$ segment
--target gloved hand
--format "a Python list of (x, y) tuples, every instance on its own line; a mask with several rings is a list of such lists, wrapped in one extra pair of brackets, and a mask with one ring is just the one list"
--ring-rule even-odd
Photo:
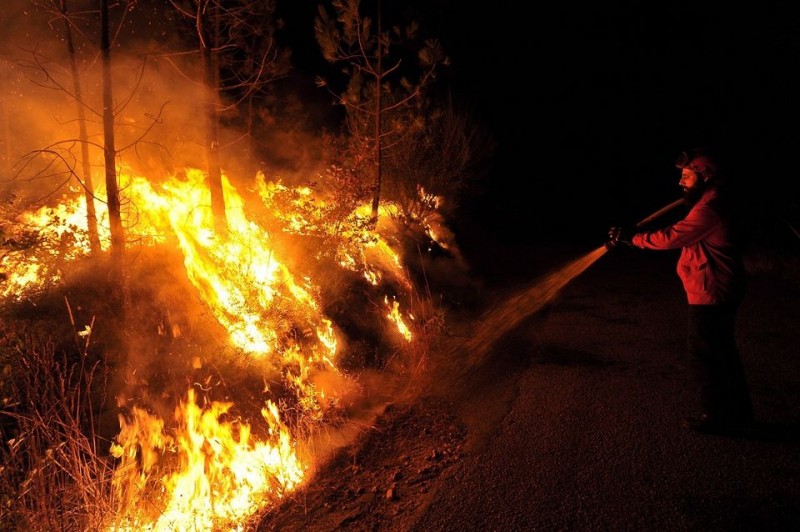
[(622, 227), (611, 227), (608, 232), (608, 237), (609, 239), (605, 245), (609, 250), (621, 247), (631, 247), (632, 245), (631, 240), (634, 234), (634, 230)]

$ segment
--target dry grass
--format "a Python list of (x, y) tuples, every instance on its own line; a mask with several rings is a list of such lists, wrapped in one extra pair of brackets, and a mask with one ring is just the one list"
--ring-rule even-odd
[(2, 439), (0, 477), (0, 519), (4, 529), (34, 531), (99, 529), (112, 512), (114, 504), (111, 482), (113, 467), (107, 452), (108, 442), (98, 435), (95, 424), (98, 412), (94, 397), (103, 387), (103, 369), (99, 363), (87, 363), (85, 351), (77, 351), (78, 360), (72, 360), (68, 354), (57, 354), (53, 344), (29, 337), (5, 342), (2, 353), (3, 373), (2, 406), (0, 413), (0, 435)]
[[(126, 330), (136, 327), (137, 353), (170, 353), (171, 357), (156, 357), (152, 367), (136, 364), (137, 376), (148, 377), (151, 394), (169, 395), (175, 390), (167, 378), (170, 369), (183, 369), (182, 345), (205, 344), (206, 335), (212, 337), (205, 313), (198, 318), (187, 309), (180, 313), (175, 301), (192, 300), (179, 292), (187, 284), (176, 276), (167, 287), (163, 279), (163, 263), (152, 260), (152, 268), (162, 274), (149, 276), (151, 261), (139, 268), (133, 301), (138, 302), (128, 314), (129, 324), (104, 301), (105, 277), (91, 267), (68, 276), (59, 286), (16, 307), (10, 304), (0, 307), (0, 464), (0, 530), (97, 530), (107, 528), (117, 516), (124, 515), (124, 501), (111, 482), (119, 462), (109, 453), (118, 406), (104, 404), (122, 384), (128, 348)], [(374, 289), (358, 276), (333, 277), (323, 285), (336, 302), (334, 316), (349, 319), (353, 338), (362, 339), (369, 358), (355, 360), (347, 374), (355, 377), (353, 396), (360, 404), (380, 399), (398, 400), (416, 394), (432, 350), (437, 349), (446, 333), (445, 312), (432, 294), (421, 259), (419, 277), (425, 284), (422, 293), (400, 284)], [(292, 390), (275, 385), (271, 389), (283, 406), (295, 434), (302, 440), (313, 438), (315, 432), (352, 424), (350, 404), (330, 410), (322, 424), (303, 419)], [(236, 362), (205, 366), (202, 373), (224, 383), (224, 391), (245, 392), (248, 408), (265, 384), (261, 373), (247, 372), (249, 366)], [(407, 321), (414, 341), (406, 342), (386, 319), (385, 292), (394, 292), (403, 297), (404, 318), (413, 313), (415, 319)], [(155, 333), (163, 324), (184, 324), (180, 338)], [(76, 323), (91, 323), (93, 339), (90, 354), (88, 338)], [(381, 373), (374, 385), (361, 378), (363, 372)], [(369, 399), (358, 395), (367, 386), (382, 386), (369, 391)], [(63, 307), (65, 294), (69, 294), (74, 308)], [(96, 328), (93, 316), (103, 316)], [(148, 502), (159, 507), (157, 497)], [(150, 342), (147, 330), (156, 338)]]

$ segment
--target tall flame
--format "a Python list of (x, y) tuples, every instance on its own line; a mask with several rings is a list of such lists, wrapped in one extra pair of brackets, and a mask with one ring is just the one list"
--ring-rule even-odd
[[(139, 409), (135, 409), (132, 421), (119, 417), (122, 429), (111, 452), (122, 461), (116, 472), (115, 482), (129, 504), (141, 495), (166, 497), (162, 507), (157, 508), (155, 520), (149, 520), (137, 509), (113, 524), (113, 529), (148, 530), (208, 530), (223, 525), (234, 529), (255, 510), (271, 499), (278, 499), (302, 481), (306, 469), (297, 457), (288, 428), (282, 424), (277, 406), (269, 400), (261, 412), (268, 425), (266, 441), (252, 441), (250, 424), (222, 421), (233, 405), (229, 402), (213, 402), (205, 409), (197, 405), (194, 390), (189, 389), (186, 400), (177, 406), (175, 413), (178, 428), (175, 436), (164, 435), (162, 421)], [(146, 493), (147, 478), (155, 463), (154, 455), (165, 449), (175, 453), (178, 463), (175, 472), (164, 476), (158, 493)], [(125, 474), (135, 472), (134, 484)], [(136, 466), (136, 460), (142, 460), (141, 468)]]
[[(269, 362), (284, 373), (286, 384), (295, 394), (297, 410), (308, 420), (322, 420), (325, 403), (310, 378), (314, 370), (337, 371), (334, 363), (337, 341), (331, 321), (321, 314), (310, 278), (299, 283), (277, 256), (271, 235), (250, 220), (244, 214), (244, 202), (227, 179), (223, 180), (228, 228), (224, 235), (215, 234), (208, 192), (202, 172), (189, 169), (184, 180), (172, 179), (157, 189), (142, 177), (131, 177), (126, 189), (133, 205), (139, 207), (137, 231), (147, 235), (172, 234), (183, 255), (187, 275), (220, 324), (227, 330), (231, 344), (260, 361), (269, 354)], [(139, 453), (178, 452), (178, 463), (167, 466), (174, 470), (162, 478), (160, 489), (167, 500), (150, 526), (138, 507), (128, 510), (122, 521), (135, 525), (167, 530), (190, 523), (190, 529), (205, 529), (222, 522), (236, 522), (293, 489), (302, 481), (305, 469), (294, 450), (296, 444), (275, 403), (269, 400), (261, 415), (267, 423), (267, 440), (253, 440), (249, 424), (224, 422), (233, 404), (213, 402), (205, 409), (197, 405), (193, 389), (189, 390), (187, 400), (175, 410), (176, 434), (170, 438), (163, 434), (161, 425), (134, 409), (132, 419), (120, 418), (121, 428), (114, 453), (123, 460), (116, 482), (124, 499), (149, 473), (143, 468), (130, 467), (131, 460), (141, 461)], [(296, 339), (292, 326), (309, 330), (315, 338)]]
[[(203, 171), (188, 168), (181, 177), (174, 176), (158, 186), (126, 170), (120, 173), (121, 188), (125, 193), (127, 236), (143, 245), (173, 244), (181, 251), (186, 274), (203, 302), (224, 329), (231, 345), (255, 363), (279, 372), (290, 397), (293, 423), (286, 423), (268, 387), (259, 421), (241, 420), (233, 402), (208, 401), (200, 405), (194, 388), (189, 388), (170, 422), (136, 406), (120, 417), (120, 431), (111, 449), (118, 462), (114, 479), (120, 507), (108, 526), (113, 529), (156, 530), (235, 528), (257, 510), (275, 502), (302, 483), (309, 466), (299, 457), (297, 425), (324, 422), (327, 410), (338, 405), (337, 389), (323, 389), (321, 382), (343, 384), (350, 378), (340, 373), (335, 364), (339, 343), (333, 322), (321, 312), (320, 289), (310, 276), (295, 277), (282, 260), (275, 234), (247, 217), (244, 200), (223, 175), (227, 230), (224, 235), (216, 232)], [(311, 189), (266, 182), (262, 173), (257, 177), (259, 197), (283, 233), (321, 236), (334, 242), (336, 262), (378, 286), (387, 277), (408, 290), (411, 286), (400, 258), (387, 240), (368, 225), (369, 207), (361, 206), (348, 215), (345, 223), (331, 224), (329, 203), (312, 198)], [(82, 197), (25, 214), (19, 221), (49, 243), (32, 254), (8, 253), (1, 258), (0, 267), (10, 274), (3, 285), (2, 299), (16, 299), (60, 280), (59, 264), (89, 254), (84, 201)], [(399, 301), (386, 297), (386, 319), (395, 325), (401, 337), (410, 342), (413, 336), (405, 320), (414, 316), (401, 310)], [(102, 249), (108, 250), (109, 235), (105, 220), (100, 222)], [(394, 214), (397, 208), (385, 204), (383, 213)], [(337, 377), (333, 380), (315, 378), (323, 373)]]

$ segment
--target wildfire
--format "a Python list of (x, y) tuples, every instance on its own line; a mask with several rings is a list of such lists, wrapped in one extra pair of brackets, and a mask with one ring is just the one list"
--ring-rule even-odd
[(411, 341), (412, 337), (411, 331), (405, 323), (399, 309), (399, 304), (395, 299), (390, 303), (387, 295), (384, 300), (389, 310), (387, 318), (396, 324), (398, 330), (406, 341)]
[[(309, 466), (298, 454), (297, 419), (308, 425), (324, 422), (326, 413), (339, 401), (337, 386), (349, 380), (336, 369), (338, 334), (331, 319), (323, 314), (319, 287), (310, 275), (294, 276), (282, 258), (277, 234), (312, 235), (331, 244), (318, 252), (332, 249), (338, 266), (360, 274), (375, 287), (388, 279), (409, 290), (411, 286), (399, 256), (383, 233), (368, 226), (369, 206), (359, 206), (333, 224), (331, 210), (339, 207), (315, 197), (309, 187), (290, 188), (257, 175), (257, 190), (270, 219), (255, 221), (245, 213), (245, 201), (223, 175), (228, 230), (224, 236), (216, 233), (204, 176), (199, 169), (187, 169), (181, 177), (175, 176), (158, 186), (127, 170), (120, 174), (121, 189), (126, 193), (126, 228), (129, 239), (145, 246), (173, 243), (181, 251), (186, 274), (203, 302), (226, 332), (231, 345), (267, 371), (283, 376), (282, 386), (291, 394), (292, 422), (286, 422), (267, 385), (262, 391), (267, 395), (258, 425), (240, 417), (233, 402), (208, 401), (201, 406), (192, 387), (175, 410), (172, 424), (143, 408), (133, 407), (120, 417), (120, 430), (111, 450), (118, 463), (113, 481), (121, 506), (109, 526), (115, 529), (157, 530), (230, 528), (266, 505), (272, 504), (302, 483)], [(7, 274), (1, 298), (18, 299), (60, 281), (61, 264), (89, 254), (83, 197), (22, 215), (17, 222), (42, 240), (32, 253), (6, 253), (0, 265)], [(402, 311), (398, 299), (385, 297), (386, 317), (406, 342), (413, 339), (406, 321), (413, 314)], [(101, 241), (105, 250), (109, 239), (106, 221), (101, 220)], [(396, 214), (396, 207), (383, 205), (384, 214)], [(322, 373), (335, 375), (334, 379), (315, 378)], [(195, 357), (191, 367), (198, 368), (203, 364)]]
[(162, 421), (139, 409), (134, 409), (132, 421), (120, 416), (121, 431), (111, 453), (122, 461), (116, 471), (115, 483), (129, 506), (143, 495), (152, 500), (148, 478), (160, 455), (166, 450), (173, 452), (178, 463), (175, 472), (164, 476), (159, 487), (156, 500), (166, 496), (163, 508), (159, 508), (152, 521), (141, 515), (140, 507), (133, 507), (120, 522), (113, 525), (114, 529), (142, 530), (209, 530), (223, 525), (234, 530), (255, 509), (262, 507), (266, 501), (279, 499), (302, 481), (305, 471), (296, 454), (288, 428), (282, 424), (277, 406), (269, 400), (261, 413), (269, 428), (265, 441), (252, 441), (250, 424), (222, 421), (233, 405), (229, 402), (213, 402), (205, 409), (197, 405), (194, 390), (190, 389), (186, 401), (178, 405), (174, 414), (178, 427), (175, 436), (164, 434)]
[[(218, 321), (228, 330), (232, 343), (246, 352), (261, 356), (279, 348), (286, 332), (275, 325), (286, 321), (277, 319), (275, 311), (292, 310), (294, 317), (306, 322), (311, 329), (329, 331), (312, 292), (312, 282), (308, 279), (302, 287), (276, 256), (271, 235), (249, 220), (244, 212), (244, 202), (228, 181), (224, 179), (228, 226), (228, 234), (221, 238), (213, 234), (214, 223), (210, 209), (196, 206), (209, 205), (203, 174), (198, 170), (188, 170), (185, 181), (173, 179), (156, 191), (143, 177), (134, 178), (129, 186), (134, 205), (147, 205), (147, 210), (140, 213), (141, 229), (169, 228), (176, 238), (183, 255), (187, 274), (205, 302), (212, 308)], [(291, 309), (283, 304), (291, 301)], [(326, 353), (328, 360), (335, 353)]]
[[(337, 341), (332, 322), (321, 314), (312, 280), (306, 277), (299, 283), (277, 256), (272, 236), (245, 216), (243, 199), (225, 178), (224, 183), (228, 229), (226, 235), (215, 235), (211, 209), (197, 207), (210, 204), (203, 174), (197, 170), (187, 170), (185, 180), (172, 179), (157, 189), (142, 177), (131, 178), (127, 188), (132, 205), (140, 206), (137, 229), (145, 234), (172, 234), (183, 254), (186, 273), (202, 299), (228, 333), (230, 342), (244, 352), (282, 371), (302, 417), (312, 422), (324, 419), (324, 405), (318, 389), (309, 381), (313, 372), (322, 369), (334, 372)], [(160, 434), (161, 427), (134, 409), (132, 422), (121, 417), (122, 430), (117, 441), (116, 455), (130, 461), (131, 448), (135, 458), (147, 442), (156, 442), (149, 452), (174, 450), (180, 458), (174, 472), (162, 477), (161, 488), (168, 499), (153, 525), (155, 529), (174, 529), (177, 524), (194, 529), (209, 529), (214, 523), (239, 521), (261, 507), (275, 501), (302, 481), (305, 468), (295, 453), (295, 441), (272, 400), (261, 412), (268, 425), (267, 440), (252, 440), (250, 424), (221, 422), (234, 404), (213, 402), (204, 410), (198, 406), (191, 388), (187, 400), (176, 409), (176, 435), (169, 439)], [(126, 473), (116, 480), (121, 492), (130, 491), (136, 477)], [(124, 518), (139, 527), (142, 523), (141, 509), (135, 508)], [(293, 331), (299, 327), (313, 333), (298, 339)], [(136, 474), (149, 475), (144, 469)]]
[(90, 248), (86, 230), (85, 205), (85, 198), (81, 196), (76, 199), (68, 199), (54, 207), (42, 207), (34, 211), (22, 213), (16, 223), (17, 230), (9, 238), (17, 243), (18, 251), (4, 254), (0, 259), (0, 271), (5, 272), (6, 278), (0, 290), (0, 298), (18, 300), (29, 294), (37, 291), (49, 284), (56, 284), (61, 278), (60, 266), (65, 263), (87, 254)]

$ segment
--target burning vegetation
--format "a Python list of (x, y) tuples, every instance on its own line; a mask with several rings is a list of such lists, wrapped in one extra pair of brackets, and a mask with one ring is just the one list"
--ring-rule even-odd
[[(290, 187), (257, 175), (248, 199), (258, 203), (253, 215), (246, 212), (246, 199), (224, 178), (228, 228), (223, 236), (216, 233), (203, 171), (191, 169), (158, 184), (123, 170), (120, 179), (127, 198), (125, 216), (132, 256), (126, 265), (128, 280), (124, 317), (109, 302), (114, 291), (101, 258), (92, 256), (87, 242), (83, 196), (67, 197), (57, 205), (24, 211), (8, 222), (6, 246), (3, 264), (4, 347), (8, 357), (4, 371), (26, 389), (6, 389), (4, 412), (9, 417), (7, 459), (3, 474), (9, 485), (70, 470), (61, 451), (75, 444), (61, 431), (70, 422), (76, 431), (92, 418), (91, 461), (103, 463), (104, 478), (91, 479), (92, 483), (109, 482), (102, 526), (117, 529), (233, 528), (304, 482), (313, 468), (325, 436), (340, 428), (367, 400), (362, 394), (383, 394), (373, 401), (390, 400), (418, 369), (432, 335), (444, 332), (443, 313), (419, 292), (405, 261), (401, 230), (390, 203), (375, 229), (369, 229), (369, 208), (357, 208), (342, 219), (333, 218), (325, 198), (308, 187)], [(23, 374), (36, 365), (39, 371), (52, 371), (46, 393), (84, 394), (73, 407), (93, 410), (73, 413), (38, 438), (43, 464), (22, 468), (31, 433), (50, 407), (40, 387)], [(55, 362), (61, 346), (46, 344), (32, 354), (26, 327), (50, 326), (62, 314), (77, 344), (60, 364)], [(380, 372), (382, 389), (366, 390), (358, 377), (368, 371)], [(104, 434), (116, 409), (118, 433)], [(99, 390), (90, 379), (100, 370), (105, 380)], [(102, 248), (108, 247), (107, 227), (100, 223)], [(7, 511), (20, 500), (5, 499)]]
[[(34, 2), (29, 11), (8, 11), (39, 40), (34, 46), (3, 43), (2, 84), (17, 105), (0, 104), (2, 123), (0, 241), (0, 521), (14, 529), (211, 530), (242, 529), (311, 479), (330, 451), (367, 422), (376, 408), (410, 391), (447, 327), (445, 298), (435, 299), (429, 282), (436, 269), (447, 272), (449, 286), (469, 276), (447, 221), (451, 205), (492, 148), (451, 104), (422, 99), (435, 68), (447, 63), (437, 42), (430, 40), (418, 51), (421, 71), (414, 83), (396, 53), (406, 53), (417, 30), (378, 36), (356, 1), (316, 28), (328, 51), (336, 48), (337, 24), (357, 29), (370, 51), (349, 66), (352, 72), (370, 72), (374, 85), (354, 76), (338, 92), (347, 127), (335, 135), (276, 125), (289, 107), (267, 85), (288, 75), (289, 54), (277, 44), (273, 2), (174, 1), (166, 12), (162, 2), (91, 3), (98, 10), (70, 11), (72, 1)], [(147, 23), (154, 33), (129, 48), (112, 39), (132, 38)], [(187, 21), (199, 34), (180, 37), (175, 29)], [(151, 36), (159, 32), (168, 50), (156, 49)]]

